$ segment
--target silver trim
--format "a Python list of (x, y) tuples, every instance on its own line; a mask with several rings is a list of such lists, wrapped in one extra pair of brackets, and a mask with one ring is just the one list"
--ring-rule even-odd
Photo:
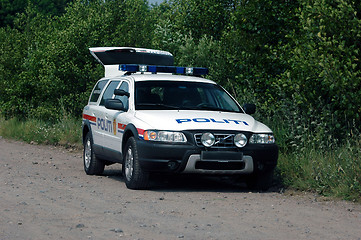
[(234, 137), (236, 135), (234, 134), (230, 134), (232, 135), (228, 135), (227, 137), (222, 138), (213, 144), (216, 145), (219, 143), (222, 143), (226, 140), (231, 137)]
[[(236, 148), (233, 139), (236, 134), (220, 133), (212, 133), (214, 136), (216, 141), (215, 142), (211, 147), (212, 148)], [(196, 143), (197, 146), (203, 147), (203, 145), (201, 142), (201, 138), (204, 133), (198, 133), (194, 134), (194, 139)], [(199, 138), (199, 141), (196, 139)], [(229, 139), (230, 138), (232, 139)]]
[(199, 153), (194, 155), (191, 155), (188, 160), (187, 164), (183, 172), (184, 173), (197, 173), (216, 174), (245, 174), (252, 173), (254, 169), (253, 160), (251, 156), (243, 156), (242, 160), (245, 164), (245, 168), (241, 170), (212, 170), (196, 169), (195, 166), (196, 162), (201, 161)]

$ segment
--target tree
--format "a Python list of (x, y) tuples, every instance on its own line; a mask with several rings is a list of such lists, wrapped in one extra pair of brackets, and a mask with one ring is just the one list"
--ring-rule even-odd
[[(96, 80), (103, 76), (104, 71), (100, 65), (90, 56), (88, 48), (96, 46), (148, 46), (151, 40), (145, 32), (150, 32), (152, 20), (149, 16), (149, 7), (144, 0), (127, 0), (120, 6), (119, 1), (86, 1), (78, 0), (66, 7), (66, 12), (60, 16), (51, 16), (40, 13), (37, 8), (30, 4), (24, 13), (19, 15), (15, 21), (17, 30), (4, 30), (4, 31), (15, 32), (22, 43), (16, 50), (16, 66), (18, 67), (11, 78), (6, 77), (12, 74), (8, 71), (2, 72), (1, 83), (6, 85), (4, 97), (0, 97), (1, 111), (9, 117), (14, 116), (23, 117), (33, 117), (48, 120), (55, 120), (61, 118), (63, 113), (60, 109), (73, 114), (79, 116), (93, 86)], [(6, 55), (1, 67), (5, 69), (7, 65), (6, 58), (13, 59), (9, 47), (4, 45)], [(3, 36), (10, 47), (15, 39), (11, 36)]]
[(56, 15), (60, 15), (64, 13), (67, 4), (74, 0), (30, 0), (26, 1), (20, 0), (0, 0), (0, 27), (9, 26), (14, 26), (14, 21), (16, 17), (16, 14), (20, 14), (24, 12), (28, 4), (31, 4), (36, 7), (37, 11), (45, 15), (55, 16)]
[(299, 21), (298, 31), (293, 31), (287, 38), (288, 42), (279, 47), (284, 64), (287, 65), (287, 69), (280, 77), (280, 83), (287, 99), (295, 99), (294, 104), (300, 108), (311, 121), (324, 122), (333, 134), (340, 137), (353, 121), (360, 127), (361, 117), (361, 67), (360, 62), (361, 22), (357, 15), (356, 4), (351, 1), (343, 0), (328, 1), (322, 0), (315, 0), (311, 1), (302, 1), (297, 14)]

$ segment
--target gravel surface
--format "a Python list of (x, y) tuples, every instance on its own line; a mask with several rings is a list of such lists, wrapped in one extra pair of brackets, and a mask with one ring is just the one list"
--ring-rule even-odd
[(32, 239), (36, 240), (47, 239), (207, 239), (352, 239), (361, 239), (361, 205), (343, 201), (331, 201), (309, 193), (281, 193), (277, 188), (265, 193), (250, 192), (243, 184), (233, 182), (226, 178), (217, 178), (189, 176), (170, 177), (156, 176), (152, 181), (151, 189), (146, 191), (134, 191), (126, 188), (121, 173), (121, 165), (117, 164), (107, 167), (103, 176), (88, 176), (84, 173), (81, 152), (48, 146), (32, 145), (0, 138), (0, 176), (1, 180), (0, 191), (0, 240)]

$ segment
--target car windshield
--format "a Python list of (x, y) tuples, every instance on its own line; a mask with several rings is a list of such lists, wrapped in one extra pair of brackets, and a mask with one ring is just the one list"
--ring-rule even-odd
[(207, 83), (188, 82), (178, 81), (144, 81), (140, 82), (136, 82), (135, 101), (135, 106), (136, 110), (209, 110), (216, 111), (237, 112), (241, 112), (241, 110), (237, 103), (220, 87), (218, 85)]

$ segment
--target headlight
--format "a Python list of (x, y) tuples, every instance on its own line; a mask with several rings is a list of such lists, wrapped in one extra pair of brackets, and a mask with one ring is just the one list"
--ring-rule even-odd
[(149, 131), (144, 131), (143, 137), (144, 135), (144, 140), (151, 141), (171, 142), (175, 142), (180, 143), (187, 142), (186, 136), (181, 132), (162, 131), (152, 130), (147, 130)]
[(240, 148), (245, 146), (247, 143), (247, 138), (244, 134), (240, 133), (240, 134), (235, 135), (234, 139), (234, 143), (236, 146)]
[(275, 143), (275, 139), (273, 134), (253, 134), (250, 139), (249, 142), (255, 144), (273, 144)]
[(206, 147), (211, 147), (215, 142), (215, 136), (211, 133), (204, 133), (203, 135), (202, 133), (201, 139), (201, 143)]

